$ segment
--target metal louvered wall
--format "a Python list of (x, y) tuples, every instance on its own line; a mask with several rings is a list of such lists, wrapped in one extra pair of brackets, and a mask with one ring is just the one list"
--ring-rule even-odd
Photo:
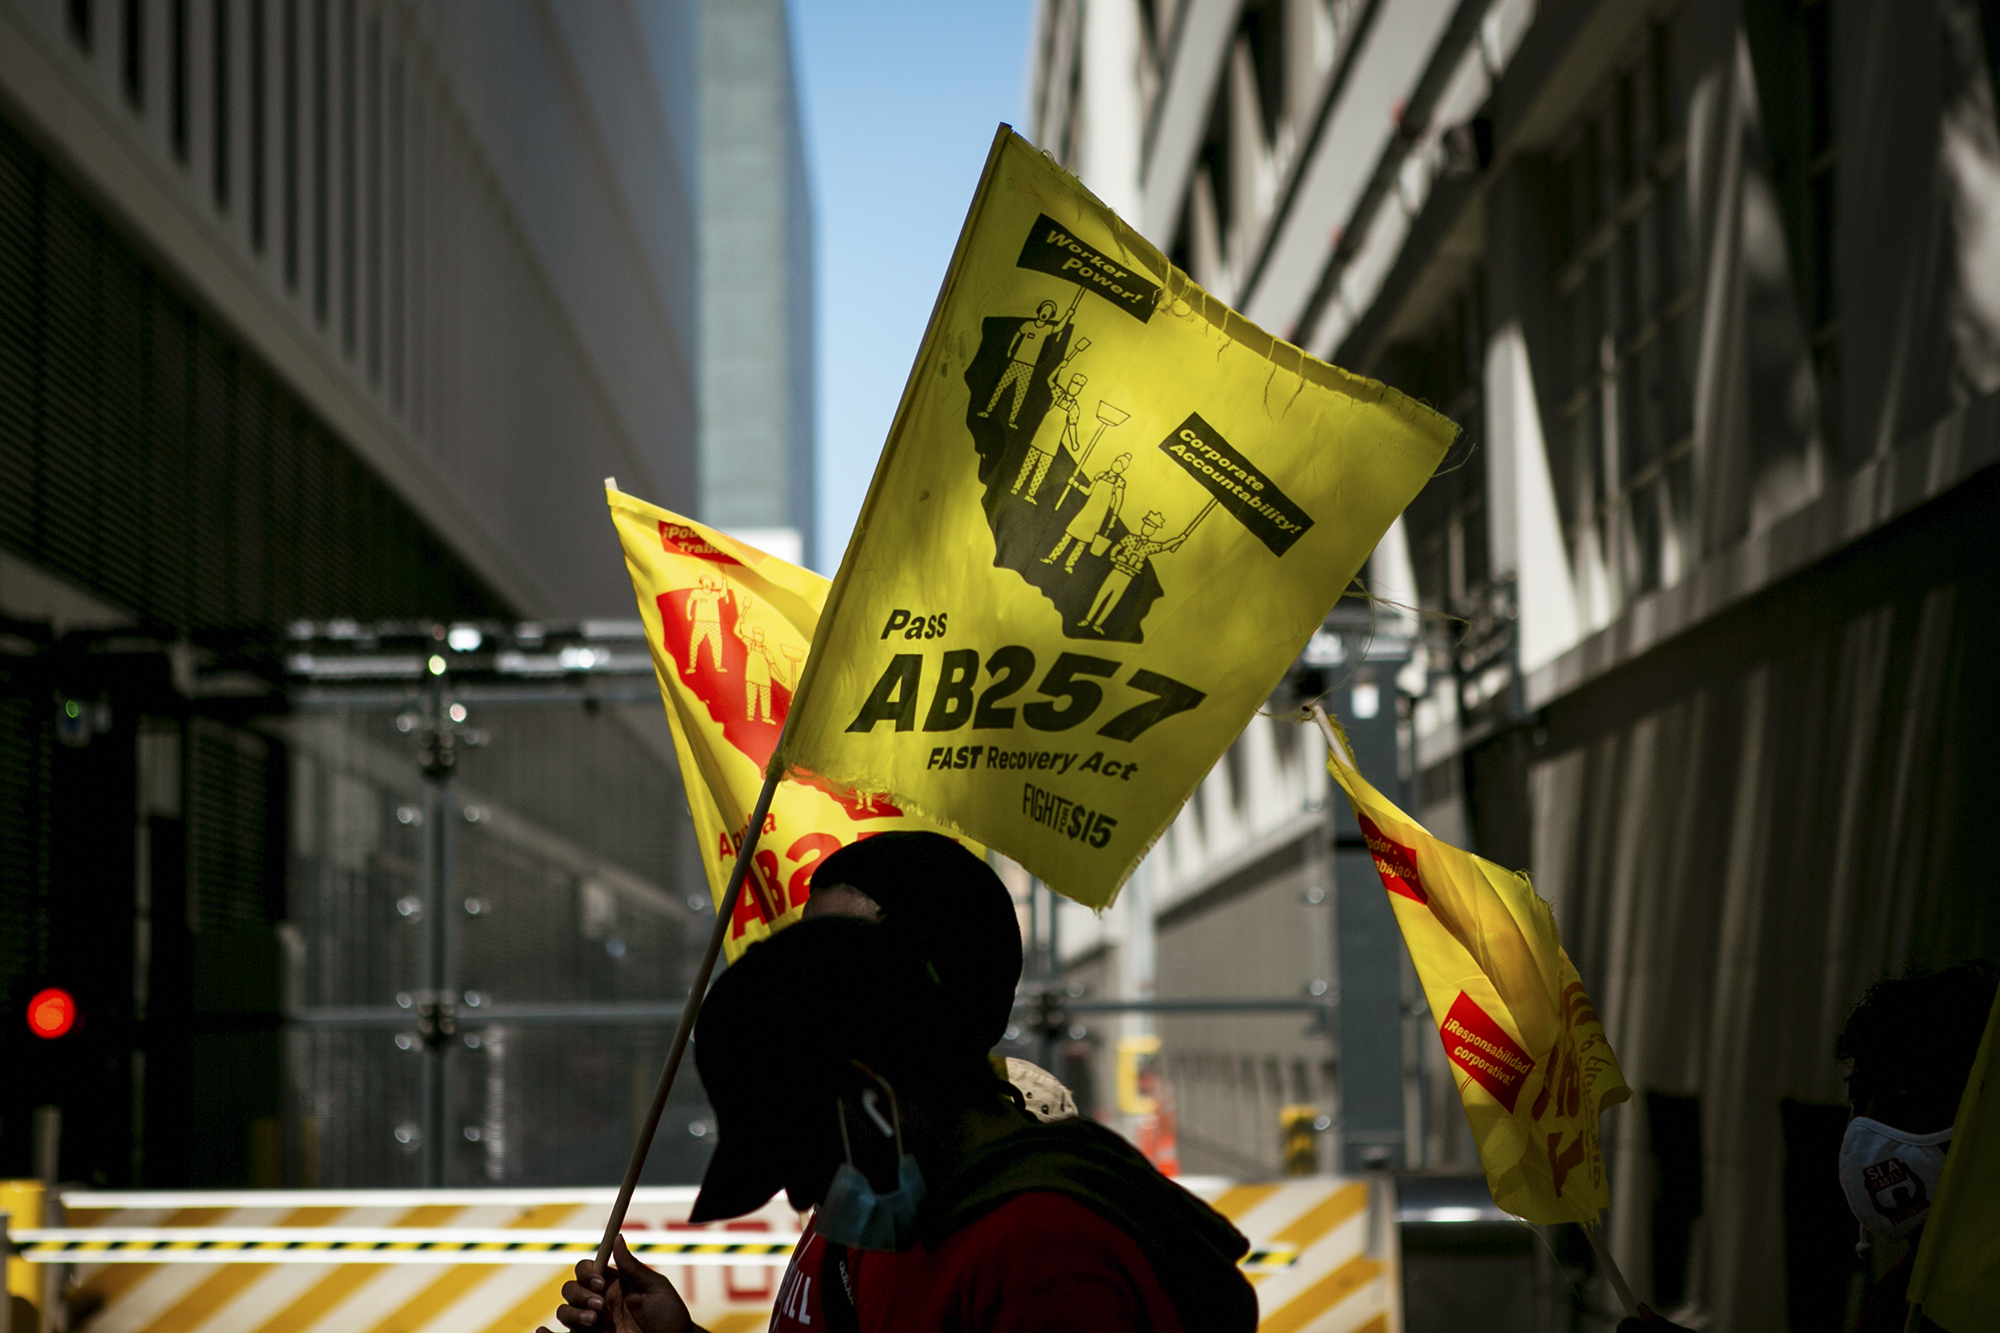
[(51, 771), (48, 736), (39, 711), (25, 698), (0, 696), (0, 997), (11, 1001), (23, 982), (38, 974), (45, 965), (48, 945), (45, 906), (49, 889), (48, 834)]
[[(281, 725), (290, 765), (289, 918), (301, 942), (285, 1049), (291, 1178), (322, 1187), (543, 1186), (618, 1179), (713, 914), (702, 882), (682, 880), (680, 866), (693, 837), (675, 777), (637, 742), (630, 714), (658, 715), (653, 700), (582, 708), (529, 701), (483, 704), (474, 692), (461, 696), (486, 743), (461, 754), (447, 784), (427, 779), (417, 763), (418, 737), (397, 724), (421, 712), (419, 691), (399, 701), (308, 699)], [(647, 1167), (650, 1184), (699, 1180), (711, 1145), (712, 1117), (691, 1065), (680, 1078)], [(456, 1031), (436, 1032), (422, 1010), (434, 986), (450, 997)]]
[(172, 285), (16, 127), (0, 117), (0, 544), (146, 619), (177, 627), (245, 626), (299, 616), (505, 616), (508, 610), (260, 361)]
[(271, 742), (254, 732), (196, 717), (188, 726), (186, 782), (189, 835), (189, 921), (195, 931), (211, 932), (243, 927), (268, 927), (284, 916), (282, 804), (275, 789), (281, 768), (273, 759)]
[[(127, 637), (0, 620), (0, 1003), (0, 1176), (31, 1174), (29, 1125), (36, 1105), (61, 1107), (63, 1178), (120, 1186), (280, 1184), (279, 927), (284, 918), (285, 749), (255, 724), (258, 711), (284, 706), (281, 694), (260, 703), (197, 691), (167, 643), (229, 645), (306, 616), (507, 617), (507, 608), (269, 368), (122, 233), (56, 162), (0, 112), (0, 554), (60, 578), (132, 620)], [(16, 1017), (29, 992), (56, 983), (78, 995), (84, 1022), (62, 1042), (34, 1042)]]

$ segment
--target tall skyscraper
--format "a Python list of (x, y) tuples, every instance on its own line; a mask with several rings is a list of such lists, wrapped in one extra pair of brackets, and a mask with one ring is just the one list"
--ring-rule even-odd
[(838, 558), (815, 550), (814, 317), (812, 219), (796, 73), (784, 0), (700, 0), (700, 273), (701, 295), (700, 517), (792, 561)]

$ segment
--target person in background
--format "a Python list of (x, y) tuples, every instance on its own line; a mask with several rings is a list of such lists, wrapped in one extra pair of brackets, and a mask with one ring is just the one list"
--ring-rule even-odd
[[(1906, 1291), (1926, 1215), (1941, 1176), (1955, 1118), (2000, 980), (1990, 963), (1976, 960), (1936, 972), (1920, 967), (1875, 982), (1852, 1011), (1835, 1044), (1835, 1058), (1852, 1062), (1848, 1082), (1851, 1117), (1839, 1154), (1840, 1184), (1861, 1230), (1860, 1251), (1881, 1243), (1908, 1242), (1904, 1253), (1867, 1294), (1855, 1333), (1904, 1333), (1909, 1314)], [(1620, 1333), (1664, 1333), (1682, 1327), (1650, 1311), (1619, 1323)], [(1919, 1328), (1944, 1333), (1926, 1318)]]
[[(997, 1075), (984, 1046), (970, 1039), (941, 982), (944, 971), (895, 934), (884, 921), (836, 917), (809, 919), (749, 949), (715, 984), (697, 1026), (695, 1055), (719, 1122), (718, 1144), (690, 1218), (698, 1222), (741, 1215), (784, 1188), (794, 1207), (816, 1211), (777, 1299), (773, 1330), (982, 1329), (996, 1333), (1131, 1330), (1250, 1333), (1257, 1321), (1256, 1296), (1236, 1266), (1248, 1243), (1224, 1218), (1158, 1172), (1117, 1134), (1080, 1116), (1044, 1124), (1025, 1113), (1018, 1093)], [(557, 1316), (566, 1327), (623, 1333), (680, 1333), (691, 1326), (670, 1285), (619, 1248), (611, 1273), (584, 1261)]]
[[(1863, 1246), (1907, 1240), (1906, 1252), (1875, 1285), (1865, 1301), (1857, 1333), (1902, 1333), (1908, 1318), (1906, 1293), (1918, 1240), (1941, 1174), (1956, 1114), (1994, 1000), (1997, 973), (1986, 961), (1977, 960), (1934, 973), (1919, 967), (1875, 983), (1852, 1012), (1836, 1043), (1836, 1056), (1853, 1062), (1848, 1082), (1853, 1115), (1842, 1142), (1839, 1165), (1842, 1188), (1863, 1232)], [(1938, 1327), (1924, 1319), (1925, 1330)]]

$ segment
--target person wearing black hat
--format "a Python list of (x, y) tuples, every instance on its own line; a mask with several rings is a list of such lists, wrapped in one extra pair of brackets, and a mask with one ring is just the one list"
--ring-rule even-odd
[[(986, 1057), (1006, 1020), (1020, 947), (1008, 906), (1012, 964), (975, 946), (993, 935), (966, 922), (956, 948), (949, 928), (919, 925), (929, 899), (911, 873), (920, 867), (933, 884), (991, 871), (947, 839), (885, 835), (827, 859), (814, 885), (844, 917), (814, 917), (752, 948), (715, 984), (696, 1028), (696, 1059), (719, 1119), (718, 1144), (690, 1219), (716, 1220), (756, 1209), (782, 1187), (796, 1208), (817, 1210), (779, 1293), (772, 1329), (902, 1329), (906, 1328), (1252, 1330), (1257, 1319), (1254, 1294), (1235, 1266), (1248, 1244), (1220, 1215), (1162, 1176), (1120, 1137), (1083, 1118), (1040, 1124)], [(613, 1273), (582, 1263), (557, 1318), (570, 1329), (608, 1333), (681, 1333), (689, 1317), (668, 1283), (619, 1248)], [(1004, 993), (967, 981), (969, 971), (1011, 969)], [(841, 886), (866, 899), (878, 920), (863, 919), (867, 905), (839, 902)]]
[(928, 831), (894, 831), (869, 836), (834, 852), (815, 867), (804, 917), (808, 920), (830, 915), (853, 916), (882, 923), (903, 947), (922, 957), (938, 974), (941, 992), (965, 1043), (987, 1051), (1004, 1039), (1024, 961), (1019, 924), (1012, 896), (988, 863), (951, 838)]
[[(884, 922), (909, 946), (937, 964), (952, 1005), (966, 1023), (965, 1039), (991, 1049), (1005, 1037), (1022, 971), (1023, 955), (1015, 902), (1005, 885), (986, 863), (952, 839), (931, 832), (899, 831), (869, 836), (838, 851), (817, 866), (803, 918), (839, 915)], [(1023, 1059), (994, 1057), (995, 1069), (1022, 1094), (1023, 1107), (1039, 1121), (1062, 1119), (1078, 1114), (1071, 1092), (1047, 1071)]]

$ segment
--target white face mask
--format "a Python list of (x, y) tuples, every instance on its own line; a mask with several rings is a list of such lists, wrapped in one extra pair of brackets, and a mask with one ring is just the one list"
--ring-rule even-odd
[(1865, 1229), (1889, 1238), (1902, 1238), (1924, 1222), (1943, 1168), (1951, 1130), (1916, 1136), (1865, 1117), (1855, 1117), (1847, 1126), (1839, 1153), (1840, 1182), (1851, 1210)]

